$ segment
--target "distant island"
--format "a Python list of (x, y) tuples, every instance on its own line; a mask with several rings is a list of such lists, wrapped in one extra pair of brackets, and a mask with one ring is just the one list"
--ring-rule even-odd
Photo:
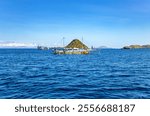
[(131, 45), (129, 46), (124, 46), (123, 49), (137, 49), (146, 48), (150, 48), (150, 45)]

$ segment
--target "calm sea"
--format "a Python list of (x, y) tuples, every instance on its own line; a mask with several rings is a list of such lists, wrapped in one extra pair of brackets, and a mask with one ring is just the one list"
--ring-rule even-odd
[(90, 98), (94, 99), (109, 98), (150, 98), (150, 49), (123, 50), (119, 49), (103, 49), (91, 52), (89, 55), (55, 55), (50, 51), (42, 51), (34, 49), (0, 49), (0, 98), (79, 98)]

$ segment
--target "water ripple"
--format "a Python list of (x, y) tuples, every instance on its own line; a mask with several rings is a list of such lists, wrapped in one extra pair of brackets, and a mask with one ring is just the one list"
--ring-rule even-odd
[(31, 99), (40, 98), (65, 98), (63, 99), (69, 98), (73, 99), (78, 98), (92, 99), (111, 98), (150, 98), (150, 49), (134, 50), (105, 49), (95, 51), (88, 55), (55, 55), (50, 52), (52, 51), (41, 51), (34, 49), (0, 49), (0, 98), (33, 98)]

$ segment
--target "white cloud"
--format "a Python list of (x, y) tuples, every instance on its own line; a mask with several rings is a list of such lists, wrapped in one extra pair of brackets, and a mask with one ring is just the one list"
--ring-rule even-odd
[(28, 43), (24, 43), (10, 42), (0, 42), (0, 47), (14, 47), (27, 48), (33, 48), (37, 46), (36, 44)]

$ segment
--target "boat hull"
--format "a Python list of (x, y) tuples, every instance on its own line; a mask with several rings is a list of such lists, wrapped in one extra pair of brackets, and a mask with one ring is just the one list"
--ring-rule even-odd
[(55, 49), (54, 54), (89, 54), (89, 51), (87, 50), (67, 50), (63, 49), (65, 50), (56, 50)]

